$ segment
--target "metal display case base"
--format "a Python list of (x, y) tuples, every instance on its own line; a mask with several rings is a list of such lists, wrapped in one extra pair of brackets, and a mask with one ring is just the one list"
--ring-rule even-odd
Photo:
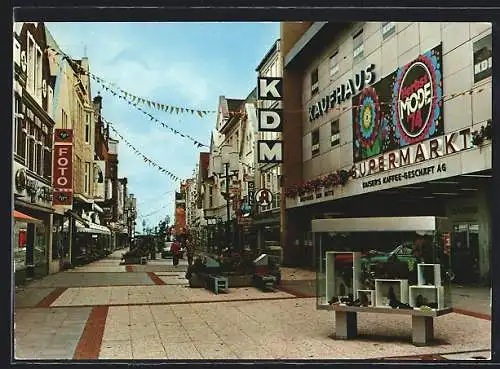
[(434, 318), (451, 312), (451, 308), (447, 309), (428, 311), (424, 311), (409, 309), (394, 309), (371, 307), (360, 307), (337, 305), (332, 306), (324, 305), (323, 310), (333, 310), (335, 314), (335, 338), (340, 339), (351, 339), (357, 337), (357, 312), (380, 313), (391, 314), (412, 315), (412, 341), (415, 346), (427, 346), (434, 338)]

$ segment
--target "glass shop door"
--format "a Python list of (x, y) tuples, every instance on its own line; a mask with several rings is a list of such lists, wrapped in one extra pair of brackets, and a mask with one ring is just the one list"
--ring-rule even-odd
[(479, 224), (463, 223), (461, 224), (456, 224), (453, 226), (451, 258), (452, 268), (455, 277), (454, 282), (460, 284), (475, 283), (479, 282), (480, 271), (479, 268)]

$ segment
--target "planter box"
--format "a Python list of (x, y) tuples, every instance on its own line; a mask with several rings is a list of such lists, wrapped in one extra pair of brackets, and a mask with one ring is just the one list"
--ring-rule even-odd
[(201, 275), (194, 273), (191, 276), (190, 280), (189, 278), (189, 284), (190, 288), (205, 288), (206, 284), (206, 279), (205, 281), (206, 276)]
[(248, 274), (244, 275), (227, 275), (229, 288), (249, 287), (253, 286), (253, 274)]

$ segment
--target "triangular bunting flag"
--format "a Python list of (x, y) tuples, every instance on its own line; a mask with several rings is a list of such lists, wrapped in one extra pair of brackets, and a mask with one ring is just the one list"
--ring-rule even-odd
[(174, 107), (171, 106), (170, 109), (170, 113), (173, 113)]
[(201, 117), (199, 118), (203, 118), (203, 115), (201, 111), (197, 111), (197, 114)]

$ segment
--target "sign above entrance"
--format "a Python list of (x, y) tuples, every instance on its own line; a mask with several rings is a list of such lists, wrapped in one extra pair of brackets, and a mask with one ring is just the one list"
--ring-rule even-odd
[(54, 186), (53, 203), (54, 206), (62, 209), (72, 209), (73, 192), (72, 185), (72, 157), (73, 149), (72, 145), (73, 135), (72, 129), (56, 129), (55, 131), (53, 169), (53, 188)]
[[(262, 101), (281, 101), (283, 96), (283, 79), (279, 77), (258, 77), (257, 86), (258, 99)], [(283, 160), (283, 149), (281, 140), (257, 140), (257, 147), (258, 163), (281, 163)], [(282, 109), (258, 109), (257, 115), (258, 117), (258, 130), (266, 132), (282, 132), (282, 124), (283, 118)]]
[(261, 189), (256, 192), (255, 196), (255, 200), (258, 205), (263, 206), (267, 206), (271, 204), (272, 202), (273, 197), (271, 192), (267, 189)]

